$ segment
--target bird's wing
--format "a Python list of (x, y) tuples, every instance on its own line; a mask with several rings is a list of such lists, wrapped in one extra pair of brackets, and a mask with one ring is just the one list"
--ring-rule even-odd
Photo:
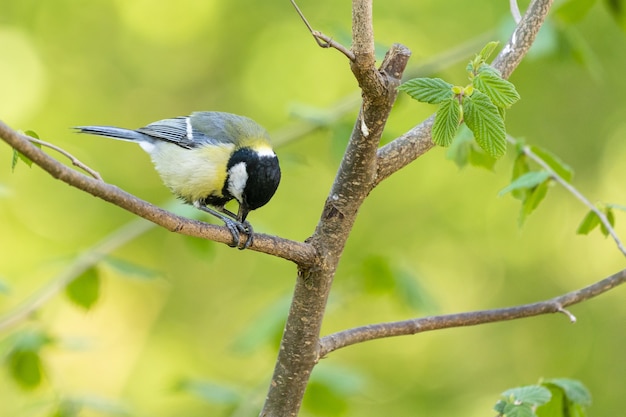
[(136, 131), (144, 134), (156, 139), (172, 143), (185, 148), (192, 149), (202, 144), (203, 142), (197, 140), (197, 135), (201, 134), (194, 129), (191, 129), (188, 117), (175, 117), (177, 118), (166, 119), (154, 122), (144, 127), (137, 129)]

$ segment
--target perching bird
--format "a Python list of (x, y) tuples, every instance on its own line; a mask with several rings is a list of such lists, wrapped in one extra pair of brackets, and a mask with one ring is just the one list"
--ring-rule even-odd
[[(80, 132), (136, 142), (149, 154), (165, 185), (177, 196), (186, 202), (221, 219), (233, 237), (232, 247), (240, 247), (240, 232), (247, 233), (247, 239), (241, 249), (249, 248), (253, 239), (253, 230), (246, 218), (249, 212), (266, 204), (273, 196), (280, 182), (281, 174), (278, 159), (271, 146), (269, 136), (265, 129), (249, 118), (222, 112), (195, 112), (188, 116), (161, 120), (135, 130), (106, 126), (80, 126), (75, 128)], [(238, 214), (225, 209), (223, 205), (235, 198), (239, 204)]]

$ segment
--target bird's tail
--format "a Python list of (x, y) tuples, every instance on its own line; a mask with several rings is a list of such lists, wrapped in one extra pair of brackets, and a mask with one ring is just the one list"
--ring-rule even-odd
[(84, 133), (108, 137), (128, 141), (148, 143), (152, 143), (153, 141), (149, 136), (133, 130), (110, 126), (78, 126), (73, 129), (76, 129), (78, 133)]

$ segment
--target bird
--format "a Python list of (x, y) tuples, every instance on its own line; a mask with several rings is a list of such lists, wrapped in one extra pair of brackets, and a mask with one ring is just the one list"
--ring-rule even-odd
[[(138, 143), (150, 156), (163, 182), (173, 194), (185, 202), (222, 220), (232, 236), (232, 243), (228, 246), (246, 249), (253, 243), (253, 229), (247, 218), (249, 212), (267, 204), (274, 195), (280, 182), (281, 174), (278, 158), (272, 147), (268, 132), (252, 119), (235, 114), (213, 111), (202, 111), (183, 116), (160, 120), (137, 129), (129, 129), (111, 126), (77, 126), (73, 128), (78, 132)], [(237, 215), (225, 208), (225, 204), (234, 199), (239, 203)], [(247, 235), (246, 241), (240, 246), (240, 232)]]

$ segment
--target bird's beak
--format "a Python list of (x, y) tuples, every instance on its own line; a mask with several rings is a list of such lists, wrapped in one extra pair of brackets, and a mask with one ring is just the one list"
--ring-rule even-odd
[(250, 211), (245, 203), (240, 203), (237, 217), (238, 219), (241, 223), (245, 222), (247, 216), (249, 212)]

